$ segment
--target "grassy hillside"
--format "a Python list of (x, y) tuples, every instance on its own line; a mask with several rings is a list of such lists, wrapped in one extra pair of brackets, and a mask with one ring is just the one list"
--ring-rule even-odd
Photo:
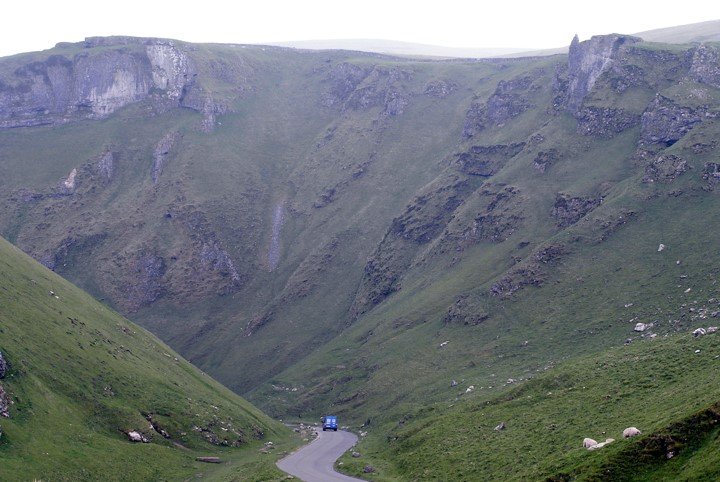
[[(0, 240), (0, 351), (11, 366), (9, 373), (0, 381), (11, 402), (8, 418), (1, 421), (0, 452), (0, 479), (5, 480), (180, 480), (198, 473), (218, 480), (268, 478), (282, 475), (273, 468), (271, 457), (262, 461), (257, 450), (266, 440), (287, 441), (286, 429), (191, 365), (155, 337), (122, 317), (36, 262), (4, 240)], [(224, 463), (218, 466), (196, 462), (197, 456), (220, 456)], [(132, 443), (126, 434), (136, 430), (149, 443)]]

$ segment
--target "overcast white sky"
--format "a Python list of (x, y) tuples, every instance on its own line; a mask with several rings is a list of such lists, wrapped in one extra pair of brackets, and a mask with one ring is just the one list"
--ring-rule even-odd
[(269, 0), (245, 1), (196, 0), (192, 2), (153, 0), (60, 0), (20, 1), (3, 1), (0, 7), (0, 56), (49, 48), (59, 41), (79, 41), (88, 36), (123, 35), (165, 37), (197, 42), (250, 43), (297, 40), (366, 38), (397, 40), (454, 47), (503, 47), (546, 48), (567, 45), (576, 32), (584, 40), (594, 34), (613, 33), (632, 33), (652, 29), (711, 20), (720, 19), (720, 2), (709, 0), (642, 1), (630, 0), (539, 0), (531, 1), (437, 0), (433, 1), (363, 0)]

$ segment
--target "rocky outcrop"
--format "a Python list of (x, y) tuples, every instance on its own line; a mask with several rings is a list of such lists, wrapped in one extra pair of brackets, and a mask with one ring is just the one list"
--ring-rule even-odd
[(88, 39), (81, 45), (86, 48), (71, 58), (60, 55), (51, 55), (46, 60), (31, 62), (16, 69), (11, 76), (0, 78), (0, 128), (17, 127), (62, 123), (81, 118), (102, 118), (129, 104), (148, 99), (157, 104), (180, 105), (184, 92), (195, 80), (194, 68), (188, 55), (171, 40), (113, 37), (101, 39)]
[(718, 183), (720, 183), (720, 164), (713, 162), (708, 162), (704, 164), (702, 179), (707, 182), (707, 190), (714, 190)]
[(651, 183), (655, 182), (666, 183), (670, 183), (689, 169), (687, 162), (678, 156), (672, 155), (661, 155), (645, 168), (645, 174), (641, 181), (644, 183)]
[(594, 197), (571, 196), (565, 193), (558, 193), (552, 211), (552, 216), (556, 218), (558, 227), (563, 228), (573, 225), (595, 208), (601, 204), (603, 198)]
[(454, 159), (454, 163), (460, 172), (471, 175), (488, 177), (493, 175), (499, 171), (509, 160), (520, 152), (524, 147), (526, 143), (514, 143), (509, 145), (473, 146), (467, 151), (456, 155)]
[(7, 374), (10, 368), (10, 366), (7, 360), (4, 356), (2, 352), (0, 352), (0, 379), (4, 379)]
[(702, 111), (679, 105), (670, 99), (658, 94), (641, 116), (641, 132), (640, 145), (644, 147), (649, 145), (660, 144), (671, 146), (685, 135), (697, 124), (702, 121)]
[(151, 174), (153, 184), (157, 184), (159, 178), (163, 171), (171, 149), (180, 137), (180, 133), (174, 131), (165, 135), (157, 144), (153, 153), (153, 164)]
[(551, 266), (556, 264), (568, 252), (564, 245), (549, 245), (535, 252), (530, 259), (526, 260), (518, 267), (513, 269), (499, 279), (491, 288), (490, 293), (494, 296), (502, 298), (507, 298), (511, 296), (516, 292), (528, 286), (542, 286), (547, 278), (547, 265)]
[(444, 252), (448, 250), (460, 252), (483, 241), (498, 243), (504, 241), (515, 232), (524, 219), (523, 215), (522, 202), (519, 189), (513, 186), (498, 185), (486, 183), (468, 199), (461, 212), (456, 212), (444, 233), (436, 249)]
[(331, 66), (326, 75), (325, 81), (328, 85), (328, 90), (322, 94), (321, 101), (326, 107), (339, 106), (343, 109), (356, 110), (363, 110), (380, 106), (384, 115), (392, 116), (401, 115), (410, 101), (411, 95), (404, 85), (413, 75), (412, 71), (407, 70), (396, 67), (390, 68), (378, 65), (370, 67), (366, 66), (362, 67), (346, 62)]
[(559, 155), (556, 149), (550, 149), (547, 151), (542, 151), (538, 152), (533, 161), (533, 167), (540, 172), (543, 173), (559, 159)]
[(73, 168), (66, 178), (60, 184), (59, 188), (61, 193), (67, 195), (73, 194), (76, 189), (76, 179), (78, 172), (76, 168)]
[(578, 125), (577, 132), (583, 135), (604, 138), (612, 138), (617, 134), (640, 124), (640, 115), (632, 113), (620, 108), (603, 108), (591, 106), (581, 107), (576, 113), (575, 116), (578, 121)]
[(403, 214), (393, 220), (390, 227), (374, 252), (368, 259), (365, 266), (362, 281), (355, 298), (351, 311), (355, 317), (377, 304), (399, 289), (402, 276), (411, 265), (420, 247), (429, 243), (441, 234), (451, 219), (454, 211), (472, 191), (472, 186), (468, 179), (461, 175), (453, 174), (435, 181), (426, 187), (423, 193), (415, 198), (406, 208)]
[(717, 47), (706, 44), (700, 44), (695, 51), (692, 58), (691, 68), (689, 73), (690, 77), (699, 82), (712, 86), (716, 88), (720, 88), (720, 52)]
[(100, 176), (105, 182), (109, 182), (112, 180), (115, 173), (115, 162), (116, 164), (115, 154), (110, 150), (106, 150), (99, 158), (96, 165), (97, 171)]
[(469, 138), (491, 126), (500, 126), (509, 120), (518, 116), (534, 106), (530, 99), (529, 93), (540, 88), (538, 81), (545, 73), (543, 69), (536, 69), (530, 73), (507, 80), (501, 80), (493, 94), (484, 102), (473, 102), (467, 112), (462, 134), (464, 138)]
[(125, 295), (127, 302), (127, 306), (132, 310), (136, 310), (141, 307), (149, 305), (158, 300), (165, 292), (165, 286), (163, 280), (166, 270), (166, 264), (164, 259), (156, 253), (149, 251), (141, 251), (135, 258), (131, 264), (129, 277), (134, 281), (125, 285)]
[(638, 42), (640, 38), (614, 34), (613, 35), (593, 36), (590, 40), (579, 42), (577, 35), (573, 39), (569, 48), (568, 63), (568, 82), (567, 109), (574, 114), (579, 111), (587, 94), (592, 90), (599, 77), (612, 66), (616, 60), (618, 52), (621, 46)]
[(457, 84), (451, 81), (445, 80), (434, 80), (427, 83), (423, 91), (423, 94), (433, 97), (441, 99), (446, 97), (450, 94), (457, 89)]
[(0, 416), (7, 418), (11, 417), (10, 416), (10, 406), (12, 405), (12, 401), (8, 393), (2, 384), (0, 384)]
[(463, 295), (454, 303), (447, 310), (443, 318), (443, 323), (448, 324), (453, 324), (469, 326), (475, 326), (480, 324), (489, 318), (489, 314), (482, 309), (478, 299), (469, 295)]

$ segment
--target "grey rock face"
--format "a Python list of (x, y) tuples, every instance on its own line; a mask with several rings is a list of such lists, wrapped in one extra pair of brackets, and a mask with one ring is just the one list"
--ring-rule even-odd
[(701, 113), (689, 107), (679, 105), (670, 99), (658, 94), (643, 114), (641, 118), (641, 144), (663, 144), (670, 146), (679, 140), (697, 124), (702, 120)]
[[(0, 128), (64, 123), (77, 118), (102, 118), (128, 104), (153, 97), (176, 104), (180, 103), (184, 90), (194, 82), (194, 69), (188, 56), (171, 41), (127, 38), (109, 38), (105, 39), (89, 39), (84, 44), (86, 50), (70, 58), (55, 54), (42, 62), (33, 62), (15, 70), (12, 76), (0, 79)], [(94, 49), (102, 44), (103, 49)]]
[(695, 51), (693, 55), (690, 71), (690, 76), (699, 82), (718, 88), (720, 88), (720, 52), (717, 48), (702, 43)]
[(622, 45), (638, 42), (642, 39), (634, 37), (612, 34), (614, 35), (595, 36), (588, 40), (580, 43), (576, 35), (570, 46), (568, 60), (568, 86), (567, 109), (574, 114), (579, 110), (585, 97), (591, 90), (602, 73), (612, 66), (619, 49)]

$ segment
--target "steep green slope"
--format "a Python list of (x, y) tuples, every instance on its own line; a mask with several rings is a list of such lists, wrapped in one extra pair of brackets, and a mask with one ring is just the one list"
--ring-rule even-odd
[[(283, 427), (188, 363), (156, 338), (37, 263), (4, 240), (0, 240), (0, 350), (11, 369), (0, 382), (10, 403), (9, 418), (3, 419), (0, 440), (0, 480), (179, 480), (198, 473), (222, 479), (243, 476), (250, 479), (265, 471), (265, 478), (277, 475), (270, 460), (261, 464), (256, 454), (263, 441), (287, 438)], [(195, 462), (196, 456), (219, 456), (231, 465), (216, 466)], [(131, 431), (148, 442), (133, 443), (128, 438)]]
[[(649, 339), (569, 362), (563, 362), (533, 379), (494, 392), (478, 385), (475, 391), (423, 409), (383, 428), (388, 431), (387, 437), (371, 436), (358, 447), (365, 459), (361, 462), (348, 456), (342, 464), (352, 472), (361, 473), (365, 464), (372, 463), (378, 470), (372, 480), (592, 480), (716, 480), (720, 473), (717, 445), (720, 391), (715, 382), (719, 374), (720, 340), (716, 335), (694, 338), (689, 332), (661, 338)], [(602, 442), (611, 437), (616, 440), (601, 449), (589, 451), (581, 445), (586, 437)], [(623, 429), (636, 426), (644, 433), (636, 438), (622, 439)], [(502, 422), (506, 423), (503, 430), (494, 429)]]

